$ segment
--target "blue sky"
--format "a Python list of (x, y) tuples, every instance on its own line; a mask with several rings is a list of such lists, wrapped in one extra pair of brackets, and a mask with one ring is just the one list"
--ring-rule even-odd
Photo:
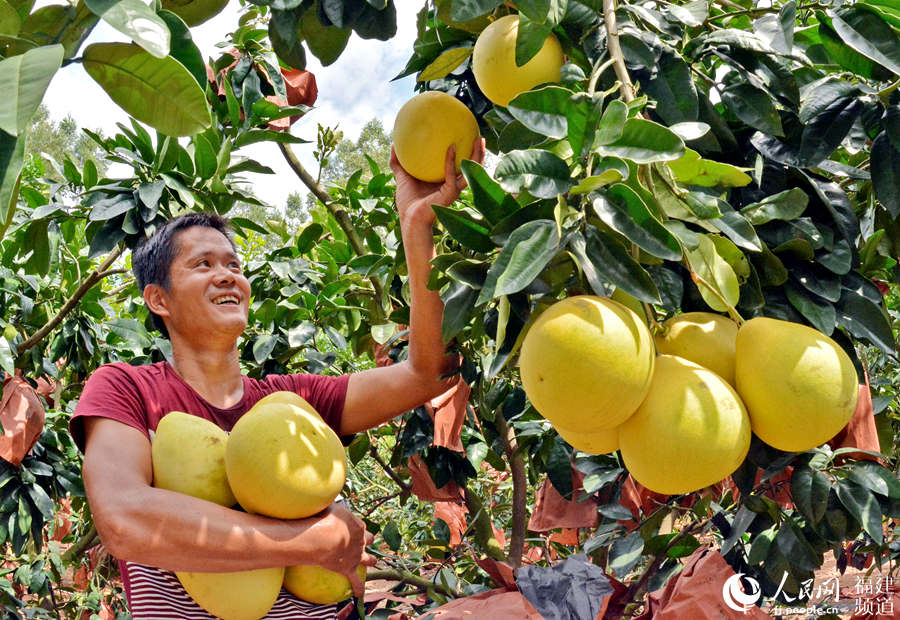
[[(414, 77), (390, 82), (407, 64), (415, 37), (415, 17), (425, 0), (395, 0), (398, 14), (398, 34), (388, 42), (362, 40), (354, 34), (341, 57), (327, 68), (323, 68), (311, 54), (307, 54), (308, 68), (315, 74), (319, 92), (316, 108), (292, 126), (292, 133), (313, 143), (293, 147), (302, 163), (315, 175), (316, 170), (312, 154), (318, 124), (329, 126), (339, 125), (345, 136), (355, 140), (364, 124), (373, 117), (380, 118), (387, 131), (391, 130), (396, 113), (406, 100), (413, 96)], [(102, 129), (108, 135), (116, 131), (115, 122), (127, 122), (127, 116), (84, 71), (80, 64), (72, 64), (60, 70), (51, 82), (44, 100), (53, 119), (58, 120), (70, 114), (82, 128)], [(242, 149), (239, 154), (251, 157), (274, 169), (278, 175), (245, 175), (253, 184), (254, 191), (259, 197), (281, 209), (289, 192), (297, 191), (305, 195), (306, 189), (285, 163), (276, 144), (259, 144)], [(237, 23), (240, 8), (237, 0), (232, 0), (224, 11), (206, 23), (192, 29), (192, 36), (205, 58), (216, 57), (223, 51), (215, 46)], [(86, 42), (127, 41), (126, 37), (101, 21)], [(37, 5), (56, 4), (60, 1), (39, 0)], [(116, 176), (114, 166), (109, 173)]]

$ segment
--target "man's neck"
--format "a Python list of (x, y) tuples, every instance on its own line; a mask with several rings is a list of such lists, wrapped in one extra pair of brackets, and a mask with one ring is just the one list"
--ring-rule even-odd
[(238, 403), (243, 396), (243, 383), (240, 370), (238, 352), (236, 348), (228, 352), (206, 349), (202, 350), (180, 347), (173, 343), (173, 359), (172, 366), (179, 376), (213, 406), (226, 410)]

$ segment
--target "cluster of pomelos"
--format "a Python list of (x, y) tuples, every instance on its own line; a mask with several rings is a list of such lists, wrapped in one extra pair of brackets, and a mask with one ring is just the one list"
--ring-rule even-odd
[[(345, 482), (347, 464), (344, 448), (336, 434), (305, 399), (291, 392), (274, 392), (259, 401), (236, 423), (230, 435), (210, 421), (184, 412), (170, 412), (159, 421), (152, 444), (153, 482), (155, 487), (183, 493), (229, 507), (240, 506), (244, 511), (281, 519), (301, 519), (322, 511), (338, 496)], [(344, 576), (314, 564), (223, 573), (176, 572), (176, 576), (193, 599), (208, 612), (224, 620), (256, 620), (266, 615), (275, 603), (282, 586), (299, 598), (313, 603), (330, 604), (349, 598), (351, 592), (350, 581)], [(363, 579), (366, 569), (361, 565), (357, 571)]]
[(550, 306), (535, 319), (523, 341), (520, 357), (520, 373), (524, 389), (535, 409), (547, 418), (565, 440), (580, 451), (597, 454), (619, 451), (632, 477), (650, 490), (667, 494), (689, 493), (716, 483), (731, 475), (747, 456), (752, 432), (771, 446), (786, 451), (804, 451), (822, 444), (839, 432), (853, 416), (858, 396), (858, 376), (848, 355), (834, 340), (807, 326), (765, 317), (752, 318), (739, 326), (731, 319), (711, 313), (695, 312), (678, 315), (666, 321), (654, 339), (643, 317), (616, 300), (585, 295), (567, 298)]

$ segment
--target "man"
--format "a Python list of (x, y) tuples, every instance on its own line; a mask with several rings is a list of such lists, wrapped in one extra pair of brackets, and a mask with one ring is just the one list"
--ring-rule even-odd
[[(182, 590), (172, 571), (225, 572), (314, 563), (348, 576), (358, 597), (365, 587), (354, 570), (359, 564), (372, 565), (375, 559), (364, 551), (372, 538), (361, 521), (338, 503), (307, 519), (279, 520), (237, 511), (188, 496), (152, 487), (151, 437), (161, 416), (175, 409), (210, 419), (227, 430), (258, 400), (270, 392), (290, 388), (308, 400), (340, 436), (350, 435), (378, 425), (433, 398), (448, 388), (446, 352), (441, 336), (442, 303), (437, 293), (427, 289), (430, 261), (434, 257), (432, 204), (451, 205), (465, 184), (463, 178), (454, 174), (452, 146), (447, 153), (445, 181), (441, 184), (422, 183), (406, 173), (392, 153), (391, 166), (397, 180), (396, 198), (409, 276), (410, 295), (409, 354), (405, 362), (341, 377), (302, 375), (275, 376), (260, 382), (241, 375), (236, 343), (247, 324), (250, 288), (222, 219), (210, 214), (190, 214), (170, 221), (133, 253), (134, 271), (155, 324), (171, 340), (173, 361), (137, 367), (121, 363), (103, 365), (89, 378), (69, 428), (85, 455), (83, 471), (88, 500), (103, 544), (119, 560), (133, 618), (209, 618)], [(335, 608), (307, 604), (282, 592), (269, 617), (302, 618), (334, 618)], [(472, 159), (482, 160), (483, 141), (477, 139)]]

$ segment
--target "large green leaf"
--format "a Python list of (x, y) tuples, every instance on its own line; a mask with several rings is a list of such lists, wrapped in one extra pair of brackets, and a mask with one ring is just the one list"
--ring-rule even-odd
[(112, 27), (129, 37), (148, 52), (159, 59), (168, 55), (170, 50), (170, 32), (165, 21), (144, 3), (140, 0), (84, 0), (87, 7), (96, 15), (100, 17)]
[(309, 9), (303, 15), (300, 22), (300, 32), (310, 50), (319, 60), (323, 66), (329, 66), (337, 60), (345, 48), (352, 32), (349, 28), (339, 28), (335, 26), (323, 26), (317, 17), (315, 9)]
[(472, 54), (472, 47), (456, 47), (445, 51), (436, 59), (425, 68), (417, 77), (417, 81), (424, 82), (441, 79), (445, 77), (467, 60)]
[(552, 31), (553, 24), (548, 21), (542, 22), (535, 21), (520, 13), (517, 33), (515, 55), (515, 62), (518, 67), (521, 67), (528, 63), (542, 48), (546, 40)]
[(188, 136), (208, 128), (212, 122), (204, 92), (191, 74), (181, 63), (170, 57), (156, 58), (136, 45), (119, 43), (97, 43), (89, 46), (84, 52), (83, 63), (86, 71), (106, 91), (108, 95), (130, 115), (169, 136)]
[(869, 490), (847, 480), (839, 480), (834, 487), (838, 498), (843, 505), (875, 542), (879, 545), (883, 543), (882, 513), (878, 502)]
[(741, 209), (740, 213), (754, 225), (762, 225), (774, 220), (794, 220), (804, 213), (810, 199), (804, 191), (798, 188), (793, 188), (769, 196), (758, 202), (752, 203)]
[(501, 0), (452, 0), (451, 15), (453, 20), (460, 22), (468, 21), (486, 14), (504, 2)]
[(727, 202), (721, 200), (717, 203), (722, 216), (708, 221), (723, 233), (737, 245), (747, 250), (758, 252), (762, 250), (762, 244), (755, 230), (749, 221), (741, 214), (733, 210)]
[(38, 107), (53, 76), (62, 64), (64, 49), (62, 45), (49, 45), (29, 50), (23, 54), (0, 60), (0, 82), (3, 86), (4, 94), (0, 101), (0, 129), (15, 137), (25, 129)]
[(497, 224), (500, 220), (518, 210), (519, 206), (515, 199), (493, 180), (480, 164), (471, 160), (463, 160), (461, 164), (461, 170), (471, 191), (474, 206), (485, 218), (492, 225)]
[(844, 288), (836, 307), (838, 324), (844, 327), (855, 337), (865, 339), (877, 346), (890, 355), (896, 357), (897, 350), (890, 324), (881, 308), (863, 296), (853, 291)]
[(771, 97), (762, 90), (747, 82), (742, 82), (726, 87), (722, 93), (722, 100), (739, 119), (751, 127), (771, 136), (783, 136), (784, 134), (779, 114), (773, 103)]
[(5, 0), (0, 0), (0, 35), (7, 35), (14, 36), (18, 34), (22, 24), (22, 18), (14, 7)]
[(494, 244), (490, 238), (490, 231), (488, 227), (463, 211), (437, 205), (432, 205), (438, 221), (445, 227), (453, 238), (465, 246), (479, 252), (486, 253), (494, 249)]
[(682, 260), (682, 250), (679, 242), (659, 221), (655, 219), (639, 195), (626, 185), (617, 183), (593, 200), (593, 208), (603, 222), (652, 255), (667, 260), (678, 261)]
[(542, 88), (525, 92), (518, 95), (509, 103), (508, 108), (509, 112), (524, 125), (533, 131), (552, 138), (562, 138), (566, 137), (568, 129), (566, 114), (573, 92), (568, 89), (557, 86), (547, 86)]
[(831, 484), (829, 478), (822, 472), (806, 467), (795, 467), (790, 483), (791, 496), (800, 512), (814, 525), (820, 522), (824, 516)]
[(698, 97), (689, 66), (682, 60), (680, 56), (670, 51), (664, 51), (658, 62), (656, 77), (644, 83), (644, 88), (651, 97), (656, 100), (656, 112), (668, 126), (680, 122), (697, 120), (699, 111)]
[(520, 13), (526, 15), (529, 19), (540, 23), (547, 22), (551, 25), (556, 25), (561, 22), (566, 13), (566, 9), (568, 4), (568, 0), (517, 0), (516, 7)]
[(537, 220), (525, 224), (511, 234), (505, 246), (489, 269), (484, 285), (479, 294), (476, 306), (502, 295), (508, 295), (522, 290), (531, 284), (558, 251), (560, 241), (555, 222), (544, 220)]
[(166, 10), (160, 10), (158, 15), (166, 24), (171, 34), (170, 41), (170, 55), (186, 67), (191, 73), (201, 87), (205, 86), (208, 79), (202, 54), (192, 39), (190, 30), (183, 20), (176, 14)]
[(786, 296), (793, 307), (799, 311), (818, 331), (830, 336), (834, 330), (836, 323), (836, 312), (833, 304), (821, 298), (812, 296), (795, 286), (788, 284), (784, 287)]
[[(702, 278), (706, 284), (696, 283), (703, 299), (712, 309), (723, 312), (728, 309), (720, 296), (732, 307), (736, 306), (739, 300), (739, 282), (733, 269), (717, 252), (715, 244), (705, 235), (701, 235), (698, 248), (686, 252), (692, 271)], [(710, 287), (720, 294), (716, 295)]]
[(876, 13), (855, 7), (848, 7), (834, 12), (831, 16), (833, 29), (847, 45), (864, 56), (880, 64), (895, 74), (900, 76), (900, 38), (894, 30)]
[(539, 198), (553, 198), (565, 192), (575, 184), (570, 177), (569, 169), (565, 162), (552, 152), (538, 149), (532, 150), (517, 150), (507, 153), (497, 165), (494, 175), (506, 191), (513, 193), (525, 191)]
[(805, 91), (799, 117), (805, 124), (801, 138), (800, 159), (805, 165), (812, 166), (829, 156), (841, 143), (855, 121), (862, 111), (863, 105), (857, 88), (844, 82), (827, 80), (809, 85)]
[(18, 191), (24, 155), (25, 143), (25, 137), (16, 137), (0, 131), (0, 238), (1, 240), (8, 224), (11, 220), (18, 196)]
[(660, 303), (659, 291), (647, 271), (631, 256), (626, 248), (617, 240), (599, 231), (593, 227), (587, 229), (585, 238), (579, 234), (572, 236), (569, 245), (589, 279), (589, 283), (598, 295), (603, 295), (602, 290), (608, 290), (605, 285), (606, 280), (639, 300), (651, 303)]
[(637, 118), (631, 118), (625, 122), (622, 135), (615, 142), (595, 147), (597, 154), (619, 157), (641, 164), (675, 160), (682, 156), (686, 150), (683, 140), (676, 134), (666, 127), (648, 120)]
[(681, 158), (667, 163), (678, 181), (686, 185), (697, 185), (703, 187), (742, 187), (752, 183), (752, 178), (739, 168), (729, 164), (719, 162), (701, 157), (697, 152), (691, 149), (686, 149), (685, 153)]
[(306, 54), (299, 35), (301, 12), (297, 9), (294, 10), (272, 10), (268, 26), (268, 33), (272, 48), (282, 62), (295, 69), (302, 70), (306, 65)]
[(900, 152), (896, 149), (887, 136), (885, 132), (881, 132), (873, 142), (871, 151), (870, 164), (873, 190), (876, 198), (895, 219), (900, 218)]

